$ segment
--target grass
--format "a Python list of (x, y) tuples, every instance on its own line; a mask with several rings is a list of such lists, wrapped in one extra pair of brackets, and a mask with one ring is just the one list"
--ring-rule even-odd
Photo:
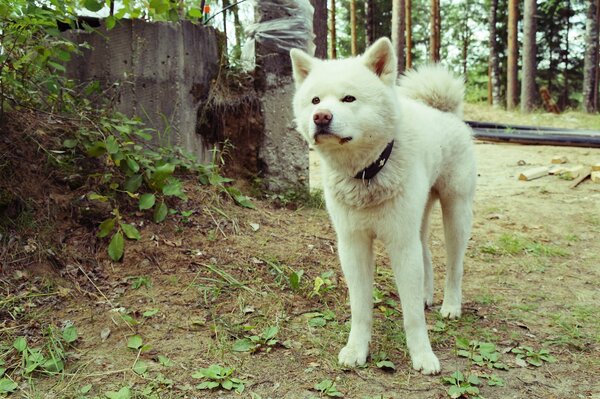
[(544, 127), (552, 127), (570, 129), (579, 129), (600, 130), (600, 119), (597, 114), (589, 114), (579, 111), (569, 110), (560, 114), (549, 113), (539, 110), (529, 113), (522, 113), (519, 111), (507, 111), (503, 109), (495, 109), (483, 103), (466, 103), (464, 110), (464, 116), (465, 120), (470, 120), (520, 125), (528, 125)]
[(526, 237), (519, 235), (507, 233), (502, 233), (498, 239), (494, 242), (489, 242), (481, 246), (480, 247), (480, 252), (485, 254), (505, 256), (509, 255), (531, 255), (539, 257), (563, 257), (568, 255), (568, 251), (554, 245), (546, 244), (532, 240)]

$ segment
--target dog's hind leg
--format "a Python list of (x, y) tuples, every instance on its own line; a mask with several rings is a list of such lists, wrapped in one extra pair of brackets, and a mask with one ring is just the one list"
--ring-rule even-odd
[(341, 365), (346, 366), (364, 365), (366, 361), (371, 334), (373, 315), (373, 299), (372, 295), (374, 274), (373, 238), (365, 232), (347, 231), (338, 233), (338, 244), (340, 260), (345, 279), (348, 287), (351, 310), (351, 328), (347, 344), (339, 353), (338, 360)]
[(472, 202), (469, 196), (457, 196), (450, 198), (441, 198), (444, 228), (447, 258), (445, 289), (443, 303), (440, 311), (443, 317), (450, 318), (458, 318), (461, 314), (462, 290), (463, 263), (467, 245), (470, 235), (472, 223)]
[(434, 286), (433, 269), (431, 252), (429, 248), (429, 221), (431, 210), (433, 207), (437, 198), (434, 193), (431, 193), (425, 207), (421, 226), (420, 235), (422, 249), (424, 269), (424, 301), (425, 307), (429, 307), (433, 304), (434, 294)]

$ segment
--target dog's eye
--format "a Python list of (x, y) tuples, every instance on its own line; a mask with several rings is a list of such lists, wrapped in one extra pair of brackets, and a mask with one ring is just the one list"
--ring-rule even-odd
[(356, 98), (353, 96), (348, 95), (343, 98), (342, 97), (342, 102), (346, 102), (350, 103), (356, 101)]
[(313, 103), (311, 104), (315, 104), (315, 105), (320, 103), (320, 101), (319, 97), (314, 97), (311, 102)]

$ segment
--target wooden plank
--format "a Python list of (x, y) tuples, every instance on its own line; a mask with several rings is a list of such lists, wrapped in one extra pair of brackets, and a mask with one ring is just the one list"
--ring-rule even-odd
[(572, 183), (570, 186), (571, 189), (576, 187), (578, 185), (584, 180), (588, 177), (590, 176), (591, 172), (592, 172), (591, 167), (581, 167), (583, 168), (580, 172), (578, 176)]
[(549, 174), (549, 168), (544, 166), (540, 167), (538, 167), (527, 170), (523, 172), (519, 175), (519, 180), (528, 181), (539, 178), (545, 176)]
[(593, 165), (592, 166), (592, 171), (600, 171), (600, 162), (597, 163)]
[(561, 156), (556, 156), (551, 159), (551, 163), (554, 164), (563, 164), (568, 162), (567, 157), (563, 155)]
[(600, 183), (600, 170), (596, 171), (593, 171), (591, 174), (591, 178), (592, 182), (596, 183)]

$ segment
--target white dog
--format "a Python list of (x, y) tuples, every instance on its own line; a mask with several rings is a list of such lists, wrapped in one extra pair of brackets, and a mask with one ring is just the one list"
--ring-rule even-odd
[(376, 42), (360, 57), (342, 60), (318, 60), (297, 49), (290, 51), (296, 88), (294, 109), (298, 130), (321, 157), (325, 197), (328, 210), (337, 234), (339, 257), (349, 292), (351, 311), (351, 329), (347, 344), (339, 353), (339, 364), (346, 366), (363, 365), (366, 361), (372, 326), (374, 264), (373, 241), (376, 237), (383, 241), (389, 254), (401, 300), (407, 344), (414, 368), (427, 375), (440, 372), (440, 364), (431, 347), (426, 328), (424, 306), (433, 304), (433, 276), (430, 252), (427, 245), (429, 214), (436, 200), (441, 200), (447, 251), (447, 274), (441, 314), (448, 318), (458, 318), (461, 313), (461, 286), (464, 256), (472, 222), (472, 207), (476, 177), (471, 131), (462, 121), (463, 83), (438, 66), (429, 66), (406, 74), (397, 86), (396, 58), (390, 41), (384, 37)]

